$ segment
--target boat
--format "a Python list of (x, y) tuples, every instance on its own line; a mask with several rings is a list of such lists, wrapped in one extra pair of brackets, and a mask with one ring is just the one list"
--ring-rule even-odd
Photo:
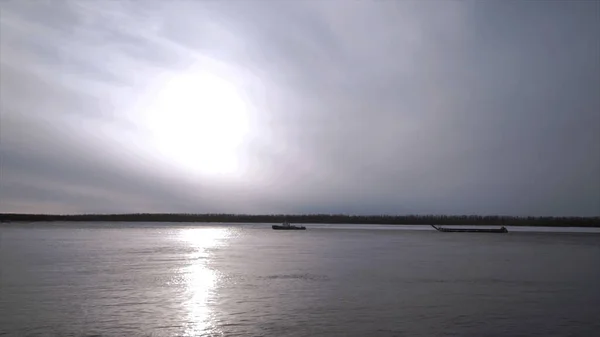
[(298, 226), (292, 225), (288, 222), (286, 221), (281, 225), (272, 225), (272, 229), (275, 230), (306, 230), (306, 227), (302, 226)]
[(435, 225), (431, 225), (432, 227), (438, 231), (443, 232), (459, 232), (480, 233), (508, 233), (508, 230), (503, 226), (500, 228), (493, 229), (475, 228), (450, 228), (436, 227)]

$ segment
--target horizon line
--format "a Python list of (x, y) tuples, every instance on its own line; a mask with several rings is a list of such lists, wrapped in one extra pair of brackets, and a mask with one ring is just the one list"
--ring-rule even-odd
[(213, 212), (203, 213), (179, 212), (134, 212), (112, 213), (30, 213), (8, 212), (0, 212), (0, 216), (10, 215), (13, 216), (63, 216), (67, 217), (78, 216), (112, 216), (135, 215), (163, 215), (186, 216), (250, 216), (254, 217), (261, 216), (327, 216), (331, 217), (335, 216), (352, 217), (483, 217), (506, 218), (596, 218), (600, 218), (600, 215), (589, 216), (569, 215), (562, 215), (558, 216), (548, 215), (513, 215), (491, 214), (421, 214), (417, 213), (397, 214), (365, 214), (339, 213), (217, 213)]

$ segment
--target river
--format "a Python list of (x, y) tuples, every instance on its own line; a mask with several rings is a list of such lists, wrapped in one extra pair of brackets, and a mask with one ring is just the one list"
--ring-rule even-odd
[(580, 230), (547, 230), (511, 228), (508, 234), (441, 233), (422, 226), (307, 225), (307, 231), (273, 231), (268, 224), (237, 225), (146, 223), (13, 223), (0, 225), (0, 335), (13, 336), (359, 336), (599, 336), (600, 329), (600, 233)]

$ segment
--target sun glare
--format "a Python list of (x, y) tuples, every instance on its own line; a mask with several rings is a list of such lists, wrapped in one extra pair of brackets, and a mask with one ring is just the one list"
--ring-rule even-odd
[(234, 85), (223, 78), (207, 72), (191, 72), (171, 77), (158, 92), (146, 114), (148, 128), (152, 135), (155, 147), (164, 159), (171, 161), (171, 163), (195, 173), (214, 176), (236, 174), (239, 170), (239, 148), (243, 143), (249, 127), (248, 115), (245, 102)]
[(213, 322), (213, 314), (211, 311), (209, 303), (212, 295), (219, 280), (219, 273), (209, 267), (208, 263), (211, 258), (211, 249), (226, 245), (231, 233), (228, 229), (222, 228), (189, 228), (181, 231), (179, 237), (191, 251), (187, 257), (189, 261), (189, 265), (182, 271), (186, 277), (186, 288), (188, 296), (185, 305), (188, 311), (186, 331), (186, 336), (196, 336), (204, 334), (211, 330), (215, 329)]

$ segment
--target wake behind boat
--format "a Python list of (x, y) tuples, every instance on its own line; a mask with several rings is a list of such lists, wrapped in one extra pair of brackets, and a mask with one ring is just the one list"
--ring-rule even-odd
[(272, 225), (272, 229), (275, 230), (305, 230), (307, 229), (303, 226), (298, 226), (292, 225), (288, 222), (287, 221), (280, 225)]
[(432, 227), (438, 231), (443, 232), (460, 232), (481, 233), (508, 233), (508, 231), (503, 225), (501, 228), (497, 229), (493, 229), (473, 228), (448, 228), (436, 227), (435, 225), (431, 225)]

